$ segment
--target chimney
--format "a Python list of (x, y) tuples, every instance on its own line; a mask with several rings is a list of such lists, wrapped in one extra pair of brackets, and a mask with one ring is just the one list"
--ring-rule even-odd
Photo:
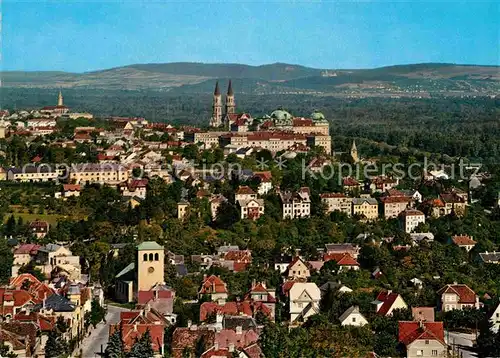
[(388, 290), (387, 292), (387, 296), (388, 295), (392, 294), (392, 290)]
[(223, 317), (224, 317), (223, 315), (219, 310), (216, 314), (216, 323), (222, 323), (223, 321)]
[(214, 343), (214, 349), (216, 352), (219, 348), (219, 344), (216, 340)]
[(234, 343), (229, 343), (228, 348), (228, 352), (232, 353), (233, 351), (234, 353), (235, 347)]
[(241, 335), (242, 333), (242, 326), (237, 326), (235, 332), (236, 330), (236, 334), (238, 335)]
[(192, 325), (192, 321), (190, 320), (188, 320), (187, 325), (187, 326), (189, 329)]

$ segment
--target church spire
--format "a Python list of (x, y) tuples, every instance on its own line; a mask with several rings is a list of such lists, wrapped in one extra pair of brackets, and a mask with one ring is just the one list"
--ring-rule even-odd
[(63, 103), (63, 99), (62, 92), (60, 89), (58, 96), (58, 104), (56, 105), (60, 106), (63, 106), (64, 105)]
[(354, 139), (353, 141), (350, 153), (351, 158), (354, 163), (355, 163), (359, 162), (359, 158), (357, 149), (356, 144)]
[(219, 83), (217, 80), (214, 92), (214, 96), (219, 96), (221, 94), (220, 91), (219, 87)]
[(227, 93), (228, 96), (232, 96), (234, 95), (232, 87), (232, 82), (230, 79), (229, 81)]

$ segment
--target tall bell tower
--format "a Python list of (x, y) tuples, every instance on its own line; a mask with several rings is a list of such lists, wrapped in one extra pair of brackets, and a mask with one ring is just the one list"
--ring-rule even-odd
[(58, 96), (58, 102), (57, 106), (62, 106), (64, 105), (63, 103), (63, 99), (62, 92), (60, 89)]
[(228, 88), (226, 96), (225, 105), (225, 113), (226, 115), (235, 113), (235, 104), (234, 93), (232, 87), (232, 83), (230, 79), (229, 81)]
[(149, 291), (154, 285), (164, 282), (164, 247), (153, 241), (148, 241), (140, 244), (137, 248), (137, 279), (138, 277), (137, 288), (138, 291)]
[(212, 116), (212, 117), (210, 121), (210, 126), (213, 127), (220, 127), (222, 124), (222, 97), (220, 92), (219, 85), (218, 81), (217, 80), (216, 84), (213, 97)]

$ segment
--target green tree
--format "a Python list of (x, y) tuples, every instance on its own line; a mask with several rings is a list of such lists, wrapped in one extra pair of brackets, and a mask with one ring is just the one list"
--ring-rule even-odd
[(105, 350), (104, 357), (107, 358), (124, 358), (126, 357), (122, 338), (122, 329), (120, 325), (120, 328), (113, 333), (110, 337), (107, 346)]
[(150, 358), (154, 356), (154, 351), (152, 347), (152, 342), (151, 335), (148, 329), (134, 344), (128, 355), (129, 357), (134, 358)]
[(61, 333), (60, 333), (55, 330), (49, 332), (47, 341), (45, 347), (45, 357), (49, 358), (58, 357), (64, 357), (68, 354), (69, 346), (67, 341), (63, 338)]

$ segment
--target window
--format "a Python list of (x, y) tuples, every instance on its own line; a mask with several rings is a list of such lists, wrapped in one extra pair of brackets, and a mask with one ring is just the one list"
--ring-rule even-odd
[(147, 261), (147, 254), (144, 254), (143, 257), (143, 261)]
[(355, 323), (356, 321), (356, 317), (352, 317), (352, 322)]
[(438, 351), (436, 350), (432, 350), (431, 356), (432, 355), (433, 356), (437, 356), (438, 355)]
[(425, 340), (425, 344), (428, 345), (429, 344), (429, 340)]
[(153, 261), (153, 255), (151, 252), (149, 255), (149, 261)]
[(155, 261), (159, 261), (159, 255), (157, 252), (155, 255)]
[(423, 356), (423, 350), (417, 350), (416, 355), (419, 356)]

